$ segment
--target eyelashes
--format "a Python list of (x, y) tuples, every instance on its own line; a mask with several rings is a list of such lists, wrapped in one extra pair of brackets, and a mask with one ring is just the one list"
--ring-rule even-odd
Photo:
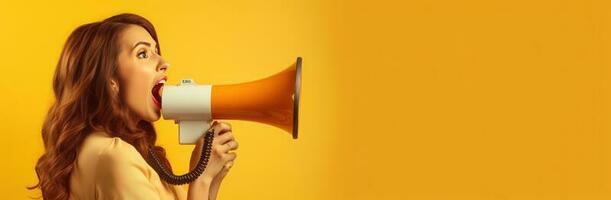
[(143, 59), (148, 58), (148, 55), (147, 51), (142, 51), (138, 53), (137, 52), (137, 56), (139, 59)]
[[(149, 58), (149, 51), (145, 49), (146, 50), (143, 50), (137, 53), (137, 58), (140, 59), (144, 59)], [(154, 53), (156, 53), (155, 51)]]

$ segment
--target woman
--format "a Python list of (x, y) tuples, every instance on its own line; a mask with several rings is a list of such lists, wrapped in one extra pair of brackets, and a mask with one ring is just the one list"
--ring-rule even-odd
[[(158, 175), (149, 164), (153, 162), (148, 153), (151, 148), (161, 160), (167, 169), (172, 170), (163, 148), (155, 145), (156, 133), (152, 123), (160, 118), (160, 106), (157, 94), (153, 94), (153, 88), (165, 82), (169, 64), (161, 57), (158, 39), (154, 27), (148, 20), (133, 14), (120, 14), (102, 21), (83, 25), (74, 30), (67, 40), (56, 68), (53, 80), (53, 89), (56, 100), (49, 110), (42, 129), (45, 152), (38, 161), (36, 167), (39, 183), (30, 189), (41, 188), (43, 199), (215, 199), (220, 185), (236, 157), (234, 150), (239, 146), (232, 135), (230, 124), (213, 122), (212, 128), (215, 136), (209, 161), (204, 173), (191, 183), (187, 194), (181, 191), (181, 187), (171, 185), (161, 180)], [(203, 136), (197, 143), (192, 153), (190, 167), (194, 168), (200, 158)]]

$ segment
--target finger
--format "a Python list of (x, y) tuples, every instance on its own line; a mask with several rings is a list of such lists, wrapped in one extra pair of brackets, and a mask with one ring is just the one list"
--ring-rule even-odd
[(225, 162), (229, 162), (235, 160), (237, 156), (238, 155), (234, 152), (229, 152), (231, 153), (225, 153), (227, 154), (223, 155), (223, 160), (224, 158)]
[(230, 161), (226, 163), (224, 167), (226, 170), (232, 169), (230, 168), (233, 166), (233, 162), (235, 161)]
[(239, 146), (239, 143), (234, 139), (232, 140), (231, 140), (225, 143), (224, 145), (226, 145), (229, 149), (230, 150), (237, 150)]
[(214, 139), (214, 144), (222, 144), (226, 143), (231, 140), (234, 140), (234, 137), (232, 132), (227, 132), (219, 136)]
[(220, 144), (218, 148), (218, 149), (221, 153), (225, 153), (231, 150), (233, 150), (237, 149), (238, 145), (238, 144), (235, 140), (231, 140), (223, 144)]
[(232, 129), (231, 125), (229, 123), (221, 122), (217, 122), (213, 127), (214, 133), (215, 131), (215, 136), (221, 135), (226, 132), (231, 131)]
[(219, 125), (217, 124), (220, 122), (216, 121), (212, 121), (210, 125), (206, 131), (204, 132), (212, 131), (214, 132), (215, 127)]

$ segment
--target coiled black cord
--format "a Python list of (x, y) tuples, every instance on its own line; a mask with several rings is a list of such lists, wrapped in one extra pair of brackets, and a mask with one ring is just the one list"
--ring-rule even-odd
[(202, 147), (202, 151), (201, 156), (195, 168), (189, 172), (183, 175), (176, 176), (170, 171), (163, 167), (162, 163), (152, 148), (149, 149), (149, 153), (151, 158), (153, 158), (152, 168), (158, 173), (161, 179), (171, 184), (176, 185), (180, 185), (184, 184), (189, 183), (197, 179), (204, 171), (207, 165), (211, 151), (212, 142), (214, 138), (214, 133), (212, 129), (205, 133), (205, 137), (204, 144)]

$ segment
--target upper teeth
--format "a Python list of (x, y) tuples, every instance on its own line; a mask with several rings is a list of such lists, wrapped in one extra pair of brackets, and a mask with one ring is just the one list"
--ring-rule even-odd
[(161, 83), (165, 83), (165, 79), (160, 80), (158, 83), (161, 84)]

